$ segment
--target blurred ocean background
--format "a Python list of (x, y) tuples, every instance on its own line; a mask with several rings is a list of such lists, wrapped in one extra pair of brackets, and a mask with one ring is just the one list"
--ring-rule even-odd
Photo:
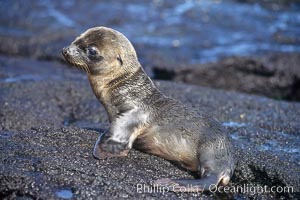
[[(300, 1), (275, 1), (211, 0), (154, 0), (150, 1), (140, 0), (130, 0), (110, 1), (92, 0), (88, 1), (80, 0), (57, 1), (49, 0), (39, 0), (15, 1), (5, 0), (0, 2), (0, 50), (2, 54), (27, 54), (19, 49), (24, 48), (34, 48), (38, 45), (47, 45), (48, 49), (54, 46), (53, 42), (68, 38), (63, 44), (67, 45), (74, 37), (88, 28), (95, 26), (107, 26), (116, 29), (125, 34), (140, 52), (142, 61), (150, 61), (145, 54), (150, 50), (153, 54), (162, 55), (167, 60), (174, 60), (174, 63), (203, 63), (213, 61), (230, 56), (261, 55), (267, 52), (300, 52)], [(51, 52), (49, 56), (46, 51), (42, 57), (55, 57), (55, 53)], [(40, 54), (31, 50), (27, 50), (31, 56)], [(9, 50), (7, 42), (16, 42), (10, 45)], [(60, 52), (56, 52), (58, 57)]]

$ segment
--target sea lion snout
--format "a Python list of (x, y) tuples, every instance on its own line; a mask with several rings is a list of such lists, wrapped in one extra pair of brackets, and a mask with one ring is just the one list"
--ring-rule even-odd
[(64, 47), (62, 51), (62, 55), (65, 57), (69, 55), (70, 56), (78, 54), (78, 51), (76, 46), (75, 45), (71, 45), (67, 47)]
[(70, 64), (75, 66), (83, 70), (88, 73), (92, 72), (91, 71), (89, 66), (87, 62), (87, 57), (83, 51), (77, 45), (73, 44), (71, 44), (71, 45), (62, 49), (62, 54), (67, 62)]
[(62, 52), (61, 52), (65, 59), (65, 60), (69, 62), (69, 52), (67, 51), (69, 51), (68, 47), (64, 47), (62, 50)]
[(67, 53), (67, 47), (64, 47), (62, 50), (62, 54), (64, 57)]

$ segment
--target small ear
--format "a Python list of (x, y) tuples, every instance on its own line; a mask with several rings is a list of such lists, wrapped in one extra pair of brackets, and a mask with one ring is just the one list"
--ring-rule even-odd
[(117, 59), (120, 63), (122, 67), (123, 64), (123, 61), (120, 55), (118, 55)]

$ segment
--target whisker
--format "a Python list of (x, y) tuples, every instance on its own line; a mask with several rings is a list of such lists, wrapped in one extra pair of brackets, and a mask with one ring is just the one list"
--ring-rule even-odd
[(81, 70), (87, 72), (85, 73), (90, 73), (90, 70), (87, 64), (79, 61), (81, 60), (79, 59), (75, 57), (75, 58), (72, 59), (70, 63)]
[(80, 59), (74, 58), (75, 65), (79, 68), (84, 71), (86, 71), (82, 65), (80, 64), (78, 63), (81, 63), (77, 61)]
[(87, 64), (85, 63), (84, 65), (87, 72), (90, 73), (90, 70)]

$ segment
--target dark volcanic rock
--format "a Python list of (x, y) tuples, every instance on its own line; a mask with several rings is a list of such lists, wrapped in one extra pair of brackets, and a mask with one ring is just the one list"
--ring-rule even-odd
[(300, 54), (275, 54), (259, 58), (233, 57), (225, 59), (215, 63), (186, 66), (158, 66), (154, 67), (154, 76), (159, 79), (170, 79), (182, 82), (223, 89), (239, 91), (252, 94), (257, 94), (266, 96), (277, 99), (300, 101)]
[[(78, 71), (65, 72), (62, 79), (53, 78), (61, 73), (57, 63), (53, 63), (53, 75), (46, 80), (6, 81), (8, 75), (1, 66), (1, 76), (6, 78), (0, 80), (0, 102), (1, 108), (0, 119), (0, 198), (50, 199), (67, 198), (83, 199), (108, 198), (116, 199), (120, 198), (141, 199), (161, 198), (166, 199), (201, 197), (208, 199), (219, 197), (228, 198), (298, 198), (300, 170), (299, 144), (300, 116), (300, 104), (273, 100), (267, 98), (217, 90), (200, 87), (161, 81), (156, 83), (161, 90), (168, 95), (180, 100), (194, 109), (203, 110), (214, 116), (226, 126), (235, 144), (238, 163), (233, 179), (230, 184), (231, 188), (242, 187), (262, 186), (268, 189), (274, 186), (279, 187), (291, 186), (294, 192), (270, 193), (229, 193), (225, 195), (221, 193), (215, 194), (193, 194), (150, 192), (137, 193), (138, 184), (144, 184), (148, 187), (151, 182), (161, 177), (186, 178), (193, 178), (188, 172), (180, 170), (169, 162), (154, 156), (146, 154), (133, 150), (127, 158), (116, 158), (98, 161), (92, 157), (92, 149), (98, 134), (108, 127), (106, 114), (92, 93), (87, 80), (78, 75)], [(40, 62), (27, 60), (38, 65)]]
[[(100, 118), (106, 119), (106, 115), (103, 108), (95, 109), (99, 107), (98, 101), (93, 97), (91, 89), (87, 88), (82, 88), (80, 84), (88, 82), (86, 76), (77, 69), (71, 69), (61, 64), (55, 62), (39, 61), (21, 58), (0, 57), (0, 101), (1, 105), (0, 114), (0, 130), (25, 130), (29, 128), (44, 125), (55, 127), (59, 127), (63, 125), (70, 125), (75, 123), (78, 126), (86, 127), (88, 119), (95, 122), (100, 122)], [(45, 83), (44, 79), (50, 79), (51, 83)], [(86, 102), (86, 104), (82, 104), (79, 102)], [(62, 81), (66, 79), (70, 81)]]

